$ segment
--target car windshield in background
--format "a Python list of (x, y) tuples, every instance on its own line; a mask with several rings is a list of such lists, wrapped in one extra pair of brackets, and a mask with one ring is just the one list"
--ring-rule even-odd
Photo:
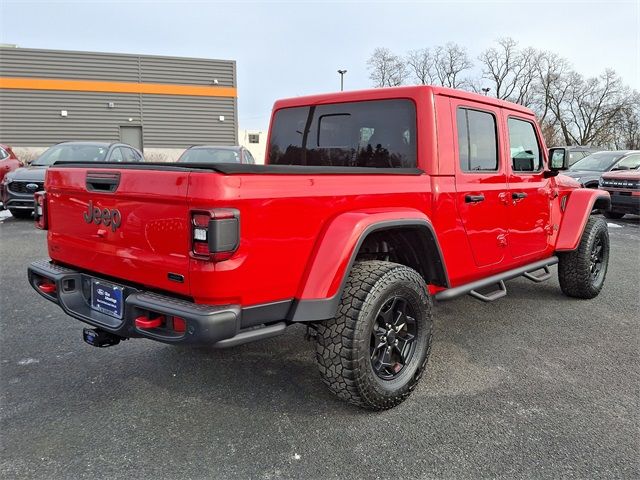
[(179, 158), (178, 162), (185, 163), (240, 163), (240, 156), (238, 151), (229, 149), (203, 148), (192, 148), (183, 153), (183, 155)]
[(90, 145), (58, 145), (52, 147), (47, 150), (37, 159), (31, 164), (38, 166), (48, 166), (53, 164), (58, 161), (85, 162), (93, 162), (104, 161), (108, 150), (106, 146)]
[(601, 172), (608, 171), (622, 155), (617, 152), (599, 152), (588, 156), (577, 162), (570, 167), (570, 170), (589, 171), (594, 171)]
[(269, 149), (269, 164), (281, 165), (338, 166), (345, 167), (416, 168), (416, 111), (414, 103), (409, 100), (385, 100), (284, 108), (277, 111), (274, 118)]

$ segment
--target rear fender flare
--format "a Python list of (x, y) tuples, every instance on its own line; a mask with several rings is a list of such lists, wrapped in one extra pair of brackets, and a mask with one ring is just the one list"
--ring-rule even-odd
[(396, 210), (392, 211), (355, 211), (342, 214), (337, 217), (325, 228), (320, 240), (316, 245), (305, 273), (298, 294), (290, 312), (289, 320), (296, 322), (325, 320), (334, 316), (341, 299), (344, 286), (360, 248), (370, 234), (384, 230), (403, 229), (417, 229), (424, 240), (430, 242), (437, 254), (437, 258), (433, 258), (437, 279), (432, 283), (446, 287), (449, 283), (443, 257), (431, 222), (425, 214), (417, 210)]
[(611, 202), (609, 193), (603, 190), (595, 189), (581, 188), (573, 191), (569, 194), (563, 214), (556, 243), (556, 251), (574, 251), (578, 246), (588, 220), (593, 208), (609, 210)]

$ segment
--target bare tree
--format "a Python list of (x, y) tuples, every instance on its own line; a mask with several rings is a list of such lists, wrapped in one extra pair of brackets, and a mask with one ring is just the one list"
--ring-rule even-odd
[(640, 149), (640, 93), (636, 91), (630, 92), (625, 100), (624, 105), (620, 113), (612, 123), (610, 128), (612, 136), (612, 146), (617, 149)]
[(436, 58), (429, 48), (422, 49), (409, 51), (406, 58), (406, 62), (412, 73), (416, 82), (422, 85), (429, 85), (437, 83), (437, 76), (435, 72)]
[(533, 102), (533, 87), (536, 79), (535, 68), (539, 54), (534, 48), (519, 49), (516, 41), (510, 38), (503, 38), (496, 41), (497, 45), (482, 52), (478, 58), (482, 65), (482, 78), (488, 81), (493, 95), (498, 98), (507, 100), (527, 106)]
[(462, 88), (467, 84), (466, 79), (462, 78), (463, 72), (472, 68), (473, 64), (469, 58), (465, 48), (450, 42), (443, 46), (436, 47), (434, 64), (435, 74), (439, 84), (446, 87), (455, 88)]
[(478, 58), (481, 64), (481, 76), (470, 77), (464, 73), (474, 67), (465, 49), (455, 43), (409, 51), (404, 59), (385, 48), (376, 48), (367, 63), (374, 86), (395, 86), (404, 84), (411, 76), (417, 84), (437, 84), (453, 88), (464, 88), (528, 106), (536, 113), (547, 144), (588, 145), (617, 148), (640, 149), (640, 92), (629, 90), (614, 71), (608, 70), (598, 77), (586, 78), (572, 69), (568, 61), (554, 53), (519, 47), (513, 39), (505, 38), (496, 41), (495, 45), (483, 51)]
[(571, 98), (566, 110), (570, 115), (570, 119), (574, 127), (570, 134), (572, 139), (576, 144), (583, 145), (593, 144), (599, 142), (607, 144), (609, 139), (607, 137), (609, 125), (622, 113), (628, 93), (621, 80), (613, 70), (607, 70), (601, 76), (587, 79), (582, 78), (574, 84)]
[(542, 51), (537, 53), (534, 69), (536, 79), (532, 85), (532, 100), (529, 105), (536, 113), (547, 145), (570, 144), (569, 125), (563, 119), (562, 108), (564, 100), (571, 88), (571, 83), (574, 79), (571, 74), (571, 66), (565, 59), (552, 52)]
[(403, 58), (393, 53), (389, 49), (380, 47), (375, 49), (373, 53), (367, 61), (367, 65), (370, 72), (369, 76), (375, 87), (389, 87), (403, 85), (409, 76), (409, 71)]

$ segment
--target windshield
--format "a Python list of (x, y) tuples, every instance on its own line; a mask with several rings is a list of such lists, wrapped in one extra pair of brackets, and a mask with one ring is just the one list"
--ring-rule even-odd
[(108, 148), (103, 146), (82, 144), (80, 145), (63, 144), (54, 146), (48, 149), (38, 158), (31, 164), (38, 166), (48, 166), (53, 164), (58, 161), (87, 162), (94, 162), (103, 161), (107, 155)]
[(390, 100), (368, 101), (286, 108), (280, 109), (275, 113), (268, 152), (268, 163), (279, 165), (295, 165), (392, 168), (404, 167), (416, 168), (416, 115), (415, 106), (411, 100), (392, 99)]
[(622, 155), (618, 152), (599, 152), (588, 156), (577, 162), (570, 167), (569, 170), (591, 171), (604, 172), (609, 170)]
[(239, 152), (228, 149), (204, 148), (192, 148), (185, 151), (178, 161), (182, 163), (241, 163)]

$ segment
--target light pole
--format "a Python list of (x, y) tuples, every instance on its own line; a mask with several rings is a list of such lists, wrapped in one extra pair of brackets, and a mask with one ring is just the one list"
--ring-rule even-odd
[(340, 69), (336, 71), (339, 73), (340, 77), (340, 90), (343, 91), (343, 87), (344, 85), (343, 80), (344, 74), (348, 73), (346, 69)]
[(480, 89), (483, 91), (485, 96), (487, 96), (489, 91), (490, 91), (490, 88), (488, 87)]

